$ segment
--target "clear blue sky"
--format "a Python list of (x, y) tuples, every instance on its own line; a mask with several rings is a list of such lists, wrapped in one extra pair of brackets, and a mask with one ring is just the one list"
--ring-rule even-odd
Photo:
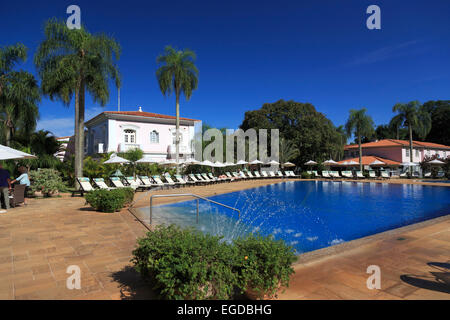
[[(350, 109), (365, 106), (376, 124), (385, 123), (392, 117), (392, 105), (417, 99), (423, 102), (432, 99), (450, 99), (450, 0), (406, 1), (355, 0), (235, 1), (137, 1), (133, 0), (121, 1), (2, 1), (0, 19), (1, 46), (22, 41), (30, 50), (30, 57), (24, 68), (36, 73), (31, 60), (36, 48), (43, 37), (43, 22), (52, 17), (67, 19), (66, 9), (71, 3), (81, 6), (82, 21), (92, 33), (103, 32), (115, 37), (120, 43), (123, 50), (119, 65), (123, 78), (122, 100), (122, 110), (136, 110), (139, 105), (146, 111), (174, 115), (174, 97), (164, 98), (160, 92), (155, 78), (156, 58), (168, 44), (181, 48), (190, 48), (198, 54), (197, 64), (200, 71), (199, 86), (189, 102), (181, 101), (181, 116), (200, 119), (213, 126), (235, 128), (242, 122), (245, 111), (260, 108), (263, 103), (281, 99), (312, 103), (337, 125), (344, 124)], [(60, 135), (72, 135), (74, 107), (66, 108), (60, 103), (44, 99), (40, 106), (41, 119), (38, 126)], [(367, 30), (366, 25), (366, 7), (374, 3), (381, 7), (381, 30)], [(117, 110), (117, 91), (112, 85), (110, 101), (104, 110)], [(103, 110), (87, 98), (87, 116), (91, 117)]]

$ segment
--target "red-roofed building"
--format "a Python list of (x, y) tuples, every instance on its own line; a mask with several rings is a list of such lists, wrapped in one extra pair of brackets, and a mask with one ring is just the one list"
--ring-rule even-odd
[[(140, 107), (138, 111), (106, 111), (99, 114), (85, 123), (87, 130), (85, 139), (86, 147), (86, 152), (88, 155), (97, 153), (116, 152), (125, 152), (130, 149), (139, 148), (143, 150), (146, 157), (162, 160), (175, 157), (176, 117), (174, 116), (145, 112)], [(187, 159), (195, 157), (194, 138), (196, 133), (202, 131), (202, 121), (188, 118), (180, 117), (180, 156)]]
[[(410, 154), (409, 141), (405, 140), (387, 139), (362, 144), (362, 156), (372, 156), (379, 157), (399, 163), (410, 161)], [(437, 154), (440, 158), (444, 159), (450, 156), (450, 147), (443, 145), (433, 143), (417, 141), (413, 141), (413, 162), (418, 163), (422, 161), (425, 156), (431, 156)], [(344, 146), (344, 159), (348, 160), (352, 158), (357, 158), (359, 163), (359, 148), (357, 144), (353, 144)]]

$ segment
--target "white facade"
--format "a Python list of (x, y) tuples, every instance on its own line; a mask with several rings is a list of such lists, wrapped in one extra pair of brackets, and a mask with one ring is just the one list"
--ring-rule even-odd
[[(135, 112), (128, 112), (103, 112), (92, 119), (86, 122), (87, 132), (86, 142), (87, 146), (87, 156), (98, 153), (117, 152), (125, 152), (128, 150), (136, 148), (143, 150), (145, 156), (151, 158), (160, 160), (175, 158), (175, 136), (176, 130), (175, 121), (175, 117), (139, 111)], [(195, 154), (194, 139), (196, 132), (201, 132), (201, 121), (192, 119), (180, 118), (180, 147), (179, 149), (180, 157), (187, 159), (194, 158)]]

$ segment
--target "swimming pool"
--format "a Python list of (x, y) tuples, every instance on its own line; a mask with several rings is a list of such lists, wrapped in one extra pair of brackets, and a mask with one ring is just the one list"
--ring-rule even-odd
[[(212, 200), (241, 209), (241, 217), (238, 221), (237, 212), (200, 200), (199, 224), (196, 223), (196, 200), (153, 207), (153, 218), (155, 223), (176, 224), (182, 226), (191, 226), (212, 234), (221, 235), (228, 240), (253, 232), (258, 232), (265, 235), (273, 234), (276, 239), (282, 239), (295, 248), (298, 253), (303, 253), (422, 221), (445, 215), (450, 213), (450, 188), (429, 186), (376, 183), (311, 181), (289, 181), (211, 197)], [(149, 208), (143, 208), (140, 214), (142, 219), (148, 221)]]

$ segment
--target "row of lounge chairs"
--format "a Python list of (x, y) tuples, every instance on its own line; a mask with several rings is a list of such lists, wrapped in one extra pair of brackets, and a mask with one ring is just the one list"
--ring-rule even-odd
[(185, 176), (177, 175), (172, 176), (169, 174), (157, 175), (150, 177), (146, 176), (128, 177), (121, 178), (119, 177), (109, 177), (110, 185), (107, 185), (103, 178), (95, 178), (91, 180), (86, 177), (76, 178), (81, 188), (71, 193), (73, 196), (78, 193), (82, 196), (87, 192), (97, 189), (104, 189), (109, 190), (119, 188), (131, 187), (136, 191), (143, 191), (158, 188), (180, 187), (190, 185), (203, 185), (216, 183), (237, 181), (243, 179), (283, 178), (295, 178), (300, 176), (295, 175), (293, 171), (287, 171), (283, 172), (279, 171), (276, 173), (272, 171), (264, 172), (253, 171), (255, 172), (246, 171), (248, 172), (226, 172), (226, 174), (219, 177), (214, 176), (212, 173), (190, 174)]
[(380, 176), (376, 175), (375, 171), (369, 171), (369, 176), (365, 177), (361, 171), (354, 171), (356, 172), (348, 171), (322, 171), (321, 174), (316, 171), (308, 171), (308, 175), (309, 174), (315, 178), (322, 178), (333, 179), (338, 178), (359, 179), (363, 179), (367, 178), (372, 179), (390, 179), (391, 177), (388, 171), (381, 171)]

